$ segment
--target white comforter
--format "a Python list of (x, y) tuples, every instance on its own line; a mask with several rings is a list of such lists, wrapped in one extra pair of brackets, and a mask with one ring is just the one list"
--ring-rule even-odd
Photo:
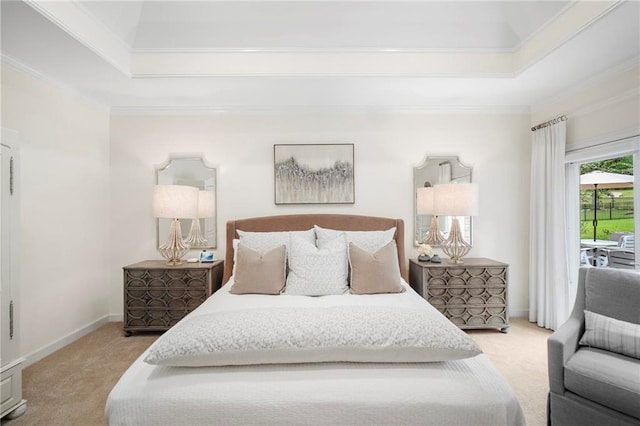
[[(325, 424), (351, 425), (360, 424), (485, 425), (520, 425), (525, 423), (521, 408), (514, 393), (484, 355), (455, 361), (427, 363), (383, 364), (373, 363), (311, 363), (188, 368), (155, 366), (144, 363), (145, 352), (125, 373), (112, 391), (107, 401), (106, 414), (110, 425), (170, 425)], [(230, 282), (190, 315), (206, 315), (215, 312), (255, 308), (286, 307), (323, 307), (352, 305), (401, 307), (436, 310), (408, 287), (405, 293), (370, 295), (342, 295), (318, 297), (290, 296), (233, 295), (228, 292)]]

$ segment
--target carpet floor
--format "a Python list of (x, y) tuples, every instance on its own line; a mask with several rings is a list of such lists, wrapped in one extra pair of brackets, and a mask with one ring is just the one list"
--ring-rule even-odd
[[(92, 426), (105, 425), (104, 408), (109, 392), (129, 365), (157, 338), (157, 334), (138, 333), (127, 338), (122, 335), (122, 323), (109, 323), (25, 369), (23, 373), (23, 396), (27, 401), (27, 412), (17, 419), (1, 422), (6, 426), (29, 426), (33, 425), (62, 426)], [(469, 334), (478, 344), (515, 391), (522, 405), (529, 426), (546, 426), (546, 399), (548, 390), (546, 341), (551, 332), (529, 322), (523, 318), (513, 318), (508, 335), (494, 330), (468, 330)]]

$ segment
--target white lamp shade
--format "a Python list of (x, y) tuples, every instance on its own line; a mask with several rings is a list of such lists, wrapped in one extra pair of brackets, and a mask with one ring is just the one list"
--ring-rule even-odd
[(198, 215), (199, 218), (206, 218), (213, 217), (215, 212), (215, 199), (213, 191), (207, 191), (199, 190)]
[(155, 185), (153, 195), (153, 216), (159, 218), (198, 218), (198, 211), (199, 191), (197, 187), (178, 185)]
[(465, 183), (448, 183), (446, 184), (436, 184), (434, 187), (434, 214), (438, 215), (455, 216), (477, 216), (479, 208), (479, 190), (477, 184)]
[(417, 215), (430, 215), (434, 213), (434, 187), (421, 187), (417, 189), (416, 200)]

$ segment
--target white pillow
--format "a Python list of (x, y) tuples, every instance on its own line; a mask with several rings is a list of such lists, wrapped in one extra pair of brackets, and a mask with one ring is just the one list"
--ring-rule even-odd
[(467, 358), (480, 354), (481, 350), (470, 337), (435, 310), (376, 306), (349, 306), (265, 308), (224, 311), (187, 317), (169, 330), (152, 344), (144, 360), (150, 364), (187, 367), (291, 363), (342, 362), (388, 362), (392, 363), (435, 362)]
[(374, 253), (393, 240), (397, 228), (393, 227), (387, 230), (377, 231), (345, 231), (322, 228), (316, 225), (314, 227), (317, 238), (317, 244), (319, 248), (323, 248), (333, 240), (344, 235), (344, 244), (346, 248), (352, 242), (364, 250), (370, 253)]
[(640, 340), (640, 324), (636, 324), (609, 317), (585, 310), (585, 331), (579, 342), (580, 345), (589, 346), (602, 349), (635, 358), (640, 360), (640, 345), (637, 344)]
[(234, 249), (234, 263), (232, 275), (236, 275), (237, 253), (237, 245), (240, 241), (247, 247), (263, 254), (272, 249), (285, 244), (288, 258), (289, 247), (291, 236), (297, 236), (315, 245), (315, 233), (314, 229), (301, 231), (253, 232), (236, 230), (240, 238), (232, 241)]
[(284, 244), (287, 248), (287, 252), (289, 248), (291, 236), (298, 236), (314, 244), (316, 238), (314, 229), (310, 229), (303, 231), (264, 232), (250, 232), (238, 230), (237, 232), (240, 238), (240, 242), (246, 245), (245, 246), (262, 253)]
[(285, 289), (283, 294), (290, 295), (319, 296), (345, 293), (348, 289), (347, 279), (348, 275), (348, 267), (346, 250), (344, 245), (338, 238), (331, 243), (327, 244), (325, 248), (319, 249), (312, 243), (298, 236), (292, 236), (289, 254), (289, 269)]

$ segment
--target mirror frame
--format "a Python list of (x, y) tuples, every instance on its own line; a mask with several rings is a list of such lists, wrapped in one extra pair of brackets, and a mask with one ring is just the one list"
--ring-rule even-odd
[[(191, 250), (212, 249), (217, 248), (217, 238), (218, 234), (217, 229), (217, 169), (206, 161), (202, 153), (170, 153), (167, 160), (155, 166), (155, 184), (160, 184), (161, 178), (160, 174), (170, 168), (173, 162), (182, 160), (195, 161), (199, 161), (202, 167), (210, 172), (213, 179), (213, 187), (215, 208), (213, 217), (209, 218), (213, 221), (211, 225), (213, 236), (206, 246), (200, 246), (192, 247)], [(171, 220), (156, 218), (156, 249), (163, 243), (167, 236), (161, 236), (161, 230), (160, 221), (164, 220), (169, 224)], [(183, 234), (188, 233), (191, 226), (191, 219), (180, 219)], [(176, 181), (175, 176), (172, 182), (164, 182), (161, 184), (182, 184)], [(202, 187), (198, 189), (204, 189), (204, 181)], [(167, 226), (167, 234), (168, 236), (168, 224)]]
[[(468, 183), (472, 183), (473, 167), (463, 163), (458, 156), (452, 155), (441, 155), (433, 156), (427, 155), (421, 163), (413, 168), (413, 217), (414, 221), (413, 234), (414, 247), (418, 247), (416, 243), (420, 241), (419, 234), (419, 220), (417, 212), (417, 188), (424, 186), (424, 182), (418, 182), (418, 173), (422, 170), (429, 166), (429, 162), (440, 163), (449, 161), (457, 165), (456, 170), (463, 172), (456, 175), (454, 170), (452, 170), (452, 178), (449, 182), (454, 182), (459, 179), (468, 177), (468, 181), (462, 181)], [(468, 223), (469, 233), (465, 237), (468, 243), (473, 245), (473, 230), (472, 217), (465, 217), (464, 223)], [(431, 215), (419, 215), (426, 217), (426, 223), (430, 223), (431, 219)], [(432, 185), (439, 182), (431, 182)], [(439, 247), (439, 245), (433, 245), (433, 247)]]

